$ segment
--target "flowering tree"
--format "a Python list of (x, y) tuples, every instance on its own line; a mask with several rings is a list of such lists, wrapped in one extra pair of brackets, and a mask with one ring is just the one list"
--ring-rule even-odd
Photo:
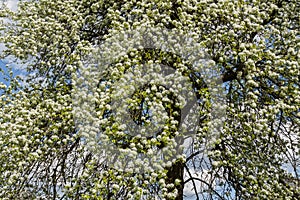
[(0, 152), (0, 198), (7, 199), (181, 199), (190, 197), (199, 199), (296, 199), (300, 192), (299, 187), (300, 80), (299, 51), (299, 2), (295, 0), (254, 0), (248, 1), (218, 0), (111, 1), (103, 0), (29, 0), (19, 2), (18, 10), (14, 12), (4, 7), (1, 13), (2, 21), (1, 41), (5, 46), (1, 58), (14, 58), (14, 63), (24, 63), (27, 71), (25, 79), (8, 77), (9, 85), (1, 83)]

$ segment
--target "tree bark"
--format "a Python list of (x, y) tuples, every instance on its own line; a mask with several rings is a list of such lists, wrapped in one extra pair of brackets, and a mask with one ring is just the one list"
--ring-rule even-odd
[[(167, 178), (166, 183), (169, 184), (174, 184), (176, 189), (177, 189), (178, 193), (176, 198), (174, 199), (177, 200), (182, 200), (183, 198), (183, 194), (184, 182), (183, 178), (184, 172), (184, 165), (183, 161), (179, 160), (178, 159), (169, 169), (168, 167)], [(176, 179), (180, 180), (180, 184), (176, 185), (175, 186), (175, 181)], [(168, 192), (172, 192), (174, 188), (170, 188)]]

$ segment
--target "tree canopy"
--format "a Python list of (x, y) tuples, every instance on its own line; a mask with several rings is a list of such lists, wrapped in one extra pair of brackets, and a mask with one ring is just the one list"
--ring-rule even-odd
[[(133, 0), (126, 1), (100, 0), (27, 0), (19, 2), (17, 11), (13, 11), (4, 6), (1, 11), (1, 32), (0, 41), (4, 46), (0, 58), (13, 60), (5, 67), (25, 66), (26, 74), (20, 77), (7, 76), (8, 84), (0, 83), (0, 199), (226, 199), (298, 199), (300, 195), (299, 159), (300, 113), (300, 51), (300, 4), (298, 0)], [(7, 69), (2, 69), (3, 76), (8, 73)]]

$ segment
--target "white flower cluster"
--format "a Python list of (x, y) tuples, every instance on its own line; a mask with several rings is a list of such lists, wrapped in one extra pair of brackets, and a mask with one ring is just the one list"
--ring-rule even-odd
[[(188, 180), (196, 185), (198, 181), (211, 187), (203, 191), (203, 198), (219, 198), (292, 199), (300, 193), (294, 186), (299, 178), (299, 112), (300, 108), (299, 23), (298, 0), (283, 1), (187, 0), (136, 0), (126, 1), (96, 0), (30, 0), (19, 2), (19, 9), (14, 12), (5, 7), (0, 11), (2, 20), (0, 42), (6, 46), (0, 58), (10, 56), (26, 64), (26, 69), (31, 76), (27, 85), (18, 85), (13, 79), (9, 85), (0, 82), (0, 198), (20, 199), (60, 199), (63, 195), (71, 199), (128, 199), (172, 199), (183, 196), (184, 181), (179, 172), (185, 171), (189, 176)], [(198, 172), (208, 171), (209, 179), (194, 175)], [(290, 164), (292, 171), (281, 169), (284, 161)], [(172, 174), (178, 162), (181, 170)], [(190, 137), (190, 146), (183, 142)], [(184, 155), (184, 150), (190, 150), (190, 155)], [(188, 173), (193, 166), (195, 173)], [(219, 191), (234, 191), (229, 193)]]

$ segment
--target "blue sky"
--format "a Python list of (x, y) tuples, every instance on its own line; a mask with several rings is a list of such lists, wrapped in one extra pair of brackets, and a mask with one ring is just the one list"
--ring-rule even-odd
[[(0, 68), (4, 70), (5, 70), (6, 73), (7, 71), (5, 67), (5, 63), (1, 60), (0, 61)], [(7, 85), (7, 82), (5, 81), (2, 73), (0, 73), (0, 82), (2, 83), (6, 83)]]
[[(18, 0), (7, 0), (6, 3), (6, 4), (10, 9), (15, 10), (17, 9)], [(7, 62), (6, 60), (0, 60), (0, 69), (4, 70), (4, 73), (8, 73), (8, 71), (6, 67), (4, 66), (8, 63)], [(0, 71), (0, 82), (7, 84), (8, 84), (7, 81), (6, 82), (3, 75)], [(14, 76), (16, 75), (20, 75), (21, 74), (20, 70), (16, 69), (18, 68), (13, 68)], [(0, 52), (2, 51), (4, 47), (2, 46), (4, 45), (0, 45)]]
[[(0, 82), (5, 84), (7, 85), (10, 83), (5, 80), (5, 76), (7, 78), (9, 75), (9, 70), (7, 66), (6, 68), (6, 64), (9, 62), (5, 60), (0, 60), (0, 69), (5, 73), (0, 72)], [(25, 75), (25, 71), (18, 65), (13, 63), (10, 63), (9, 65), (11, 68), (13, 73), (13, 77)]]

